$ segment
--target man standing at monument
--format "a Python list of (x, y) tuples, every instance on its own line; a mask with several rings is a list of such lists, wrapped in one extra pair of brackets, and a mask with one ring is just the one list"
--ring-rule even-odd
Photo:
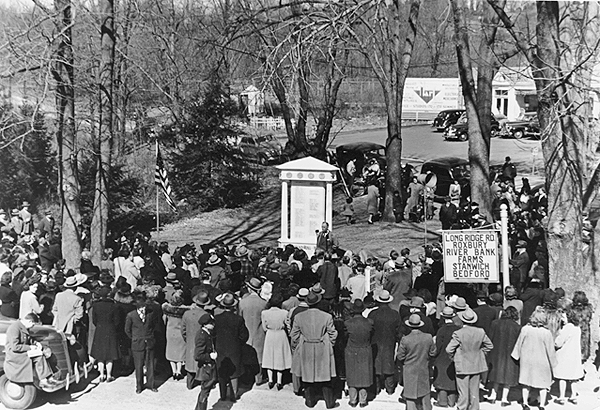
[(327, 253), (335, 253), (338, 248), (338, 240), (334, 234), (329, 230), (329, 225), (327, 222), (323, 222), (321, 227), (321, 231), (317, 231), (317, 235), (316, 246), (317, 250), (321, 250)]

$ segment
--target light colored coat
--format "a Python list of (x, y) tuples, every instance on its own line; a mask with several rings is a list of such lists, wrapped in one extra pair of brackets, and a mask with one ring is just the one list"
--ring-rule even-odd
[(547, 389), (551, 386), (553, 380), (552, 376), (553, 370), (556, 366), (556, 357), (553, 338), (551, 332), (547, 329), (543, 327), (535, 327), (527, 325), (522, 328), (512, 353), (511, 356), (516, 360), (520, 360), (519, 383), (525, 386)]
[(186, 344), (185, 351), (185, 368), (187, 372), (196, 373), (198, 367), (194, 352), (195, 350), (195, 338), (197, 333), (201, 328), (198, 321), (201, 316), (208, 313), (203, 309), (195, 305), (192, 308), (184, 313), (182, 318), (181, 333)]
[(20, 296), (19, 313), (19, 318), (24, 318), (26, 314), (32, 313), (39, 314), (43, 311), (43, 307), (38, 301), (37, 297), (30, 291), (23, 291)]
[(239, 302), (239, 311), (244, 320), (246, 326), (249, 332), (249, 337), (247, 343), (255, 349), (258, 357), (259, 363), (262, 363), (263, 352), (265, 339), (265, 331), (262, 325), (261, 315), (262, 311), (266, 309), (267, 302), (255, 293), (251, 293)]
[(418, 329), (413, 329), (410, 333), (402, 338), (399, 345), (397, 360), (403, 363), (404, 387), (403, 395), (408, 399), (416, 400), (429, 394), (431, 390), (429, 379), (429, 359), (435, 356), (436, 350), (436, 346), (431, 335), (423, 332)]
[(584, 375), (584, 371), (582, 363), (581, 350), (581, 328), (568, 322), (559, 332), (555, 342), (557, 363), (554, 372), (554, 377), (558, 379), (567, 380), (580, 380)]
[(304, 383), (328, 382), (336, 376), (335, 363), (333, 347), (338, 334), (333, 323), (333, 319), (331, 315), (316, 308), (311, 308), (296, 315), (294, 319), (291, 332), (292, 360), (292, 373), (301, 378)]
[(83, 317), (83, 299), (79, 296), (71, 289), (66, 289), (65, 291), (61, 292), (56, 295), (52, 310), (54, 317), (52, 325), (58, 330), (62, 331), (69, 334), (73, 334), (73, 329), (74, 323)]
[(493, 345), (483, 329), (466, 325), (453, 333), (452, 339), (446, 348), (446, 351), (454, 362), (457, 375), (472, 375), (481, 373), (488, 370), (485, 355), (493, 349)]

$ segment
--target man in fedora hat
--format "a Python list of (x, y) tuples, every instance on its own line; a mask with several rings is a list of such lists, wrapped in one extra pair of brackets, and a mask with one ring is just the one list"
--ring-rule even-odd
[(55, 222), (53, 216), (52, 218), (52, 213), (48, 208), (45, 212), (45, 216), (41, 219), (37, 226), (37, 228), (40, 232), (40, 236), (50, 235), (53, 231), (54, 226)]
[(23, 223), (22, 235), (31, 235), (33, 232), (33, 222), (31, 213), (29, 212), (29, 208), (30, 204), (26, 201), (24, 201), (21, 206), (21, 210), (19, 211), (19, 215)]
[(135, 369), (136, 383), (136, 394), (141, 393), (144, 388), (144, 366), (146, 369), (146, 376), (147, 380), (146, 387), (153, 392), (157, 392), (154, 382), (155, 363), (154, 356), (156, 342), (155, 333), (160, 319), (152, 309), (148, 308), (147, 304), (146, 295), (142, 292), (136, 293), (135, 302), (136, 308), (127, 314), (125, 324), (125, 332), (128, 338), (131, 339), (131, 347)]
[[(424, 333), (427, 333), (433, 336), (435, 335), (435, 330), (431, 318), (426, 315), (426, 308), (424, 303), (424, 299), (419, 296), (413, 296), (410, 301), (408, 305), (402, 305), (399, 312), (401, 320), (404, 321), (412, 314), (416, 314), (420, 317), (424, 324), (420, 330)], [(405, 322), (401, 324), (403, 334), (406, 335), (411, 332), (411, 327), (406, 326)]]
[(183, 339), (186, 345), (185, 356), (186, 386), (190, 391), (194, 386), (195, 377), (198, 367), (194, 356), (195, 340), (196, 335), (200, 328), (198, 321), (204, 314), (212, 314), (214, 307), (211, 302), (208, 292), (201, 290), (192, 298), (193, 303), (191, 309), (185, 311), (182, 317), (181, 332)]
[(222, 265), (222, 260), (217, 253), (212, 253), (206, 263), (204, 270), (209, 272), (211, 276), (210, 281), (210, 285), (217, 288), (220, 282), (226, 279), (226, 274), (225, 270)]
[(54, 318), (52, 324), (56, 329), (72, 335), (75, 323), (83, 317), (84, 310), (83, 307), (83, 298), (79, 296), (75, 293), (75, 289), (81, 284), (83, 279), (78, 280), (77, 276), (71, 276), (66, 279), (64, 286), (65, 290), (56, 295), (52, 311)]
[(456, 380), (458, 392), (458, 410), (479, 410), (479, 393), (480, 377), (482, 373), (488, 370), (486, 359), (486, 354), (492, 350), (493, 345), (483, 329), (474, 326), (478, 318), (476, 313), (470, 309), (458, 312), (458, 316), (463, 323), (463, 327), (453, 333), (452, 339), (446, 348), (446, 351), (454, 362), (456, 370)]
[(19, 210), (15, 208), (11, 212), (11, 218), (10, 222), (13, 229), (17, 236), (21, 236), (22, 235), (23, 227), (23, 222), (19, 215)]
[[(249, 332), (248, 344), (255, 349), (258, 357), (259, 364), (262, 364), (262, 360), (265, 337), (266, 333), (262, 325), (261, 312), (266, 309), (267, 305), (266, 301), (259, 296), (263, 282), (259, 279), (252, 276), (246, 283), (249, 293), (239, 302), (239, 311), (244, 320)], [(255, 377), (257, 386), (263, 384), (267, 381), (262, 372), (262, 367), (261, 370)]]
[(434, 362), (435, 372), (436, 376), (433, 382), (433, 384), (437, 392), (437, 402), (433, 403), (438, 407), (454, 407), (456, 402), (457, 394), (455, 370), (450, 357), (445, 350), (452, 337), (453, 333), (461, 327), (454, 324), (452, 319), (456, 316), (453, 308), (449, 306), (445, 306), (440, 314), (441, 320), (441, 324), (436, 334), (436, 356)]
[[(294, 320), (296, 315), (309, 309), (309, 305), (307, 304), (306, 299), (310, 293), (309, 289), (303, 288), (298, 289), (297, 297), (299, 301), (298, 306), (294, 307), (289, 311), (288, 316), (286, 320), (286, 328), (290, 330), (293, 326)], [(294, 393), (298, 395), (301, 391), (302, 387), (302, 382), (299, 376), (292, 372), (292, 385)]]
[(394, 299), (387, 290), (383, 290), (378, 294), (374, 298), (378, 308), (372, 311), (368, 317), (373, 323), (374, 332), (372, 342), (376, 347), (374, 360), (376, 379), (376, 391), (379, 392), (383, 387), (389, 395), (394, 393), (396, 385), (396, 367), (394, 361), (395, 348), (400, 336), (400, 318), (397, 312), (390, 308), (390, 304)]
[(393, 302), (391, 304), (392, 309), (398, 311), (401, 301), (405, 299), (404, 295), (412, 286), (412, 269), (407, 269), (403, 259), (401, 260), (397, 259), (394, 264), (394, 269), (390, 271), (382, 287), (389, 292), (393, 298)]
[(359, 298), (353, 301), (352, 310), (352, 317), (344, 322), (345, 329), (348, 337), (345, 352), (346, 376), (347, 383), (349, 390), (349, 406), (354, 407), (359, 403), (361, 408), (367, 406), (367, 388), (373, 384), (373, 352), (371, 340), (373, 331), (373, 322), (369, 319), (363, 317), (362, 314), (365, 308), (364, 303)]
[(226, 400), (229, 392), (229, 400), (235, 402), (238, 398), (238, 378), (245, 373), (244, 362), (243, 349), (248, 340), (249, 334), (248, 329), (245, 324), (243, 318), (236, 314), (235, 310), (239, 300), (231, 293), (225, 293), (220, 300), (220, 304), (223, 311), (215, 316), (215, 347), (218, 355), (217, 360), (217, 368), (220, 396), (222, 400)]
[(236, 260), (240, 262), (240, 267), (239, 271), (241, 276), (246, 280), (253, 276), (255, 271), (254, 267), (250, 259), (250, 251), (245, 245), (241, 244), (236, 247), (234, 254)]
[(397, 360), (402, 363), (404, 388), (403, 395), (406, 400), (406, 410), (416, 410), (421, 407), (424, 410), (431, 410), (432, 408), (430, 393), (431, 389), (429, 378), (429, 362), (430, 358), (434, 357), (436, 352), (436, 347), (432, 336), (420, 330), (425, 324), (419, 315), (415, 314), (411, 314), (405, 322), (406, 326), (411, 329), (410, 333), (402, 338), (399, 345)]
[(511, 266), (511, 284), (517, 287), (522, 290), (526, 283), (528, 277), (528, 273), (530, 265), (530, 259), (526, 249), (527, 247), (527, 242), (524, 240), (518, 240), (516, 246), (516, 250), (512, 258), (508, 260)]
[(302, 379), (305, 396), (305, 405), (310, 408), (314, 407), (317, 402), (317, 395), (321, 389), (327, 408), (332, 408), (336, 406), (332, 385), (332, 380), (336, 375), (333, 347), (338, 334), (334, 326), (332, 316), (328, 313), (321, 311), (316, 307), (323, 297), (319, 294), (309, 293), (305, 300), (310, 308), (296, 315), (290, 334), (293, 358), (292, 363), (292, 372)]

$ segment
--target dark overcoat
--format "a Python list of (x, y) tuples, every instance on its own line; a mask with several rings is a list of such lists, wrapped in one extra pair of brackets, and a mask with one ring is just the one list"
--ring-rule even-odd
[(436, 335), (436, 356), (434, 361), (435, 373), (435, 378), (433, 384), (436, 389), (448, 391), (457, 391), (455, 368), (453, 363), (450, 357), (446, 351), (446, 348), (452, 338), (452, 334), (457, 330), (461, 328), (453, 323), (444, 323), (439, 329)]
[(201, 327), (198, 322), (199, 318), (208, 312), (196, 305), (189, 310), (184, 313), (182, 319), (181, 332), (183, 339), (185, 342), (185, 368), (187, 372), (193, 373), (197, 373), (197, 361), (194, 356), (195, 346), (195, 338), (197, 333)]
[(432, 336), (417, 329), (413, 329), (409, 334), (403, 337), (399, 344), (397, 360), (403, 363), (404, 385), (404, 389), (403, 394), (405, 398), (413, 400), (423, 397), (430, 393), (431, 389), (429, 378), (429, 359), (435, 355), (436, 351), (436, 347)]
[(232, 379), (240, 377), (244, 372), (244, 364), (242, 356), (242, 350), (249, 337), (249, 333), (242, 317), (230, 311), (225, 311), (215, 316), (215, 347), (218, 354), (217, 361), (217, 370), (220, 377), (225, 379), (230, 378)]
[(157, 325), (159, 319), (154, 311), (147, 307), (145, 308), (145, 319), (143, 323), (136, 309), (127, 314), (125, 324), (125, 332), (131, 341), (131, 347), (132, 351), (144, 351), (148, 349), (154, 349), (156, 344), (155, 337), (155, 332)]
[(333, 323), (333, 319), (330, 314), (313, 307), (296, 315), (290, 334), (292, 353), (292, 373), (298, 376), (306, 383), (329, 382), (336, 374), (333, 346), (338, 334)]
[(400, 339), (400, 318), (397, 312), (390, 308), (388, 303), (383, 305), (369, 313), (368, 318), (372, 320), (374, 325), (374, 332), (372, 340), (374, 347), (374, 355), (375, 373), (378, 375), (392, 375), (396, 373), (396, 367), (394, 362), (394, 358), (396, 342)]
[(515, 386), (518, 384), (519, 372), (519, 363), (510, 356), (512, 352), (519, 335), (521, 327), (514, 321), (505, 317), (492, 322), (489, 335), (494, 347), (488, 355), (488, 360), (490, 367), (488, 378), (491, 382), (509, 386)]
[(195, 334), (194, 341), (194, 347), (193, 356), (196, 362), (198, 367), (208, 363), (215, 363), (213, 359), (210, 358), (210, 353), (214, 351), (214, 346), (212, 336), (205, 331), (201, 329)]
[(371, 386), (374, 380), (373, 373), (373, 354), (371, 340), (373, 332), (373, 322), (369, 319), (365, 318), (361, 315), (357, 315), (345, 321), (345, 329), (348, 336), (345, 352), (346, 374), (347, 385), (350, 387), (363, 388)]
[(28, 330), (20, 320), (12, 323), (8, 328), (6, 332), (6, 344), (5, 349), (4, 372), (9, 380), (16, 383), (32, 383), (34, 379), (33, 375), (34, 371), (32, 361), (28, 356), (26, 352), (31, 350), (30, 346), (33, 342)]
[(393, 301), (389, 304), (392, 309), (398, 311), (401, 301), (407, 299), (404, 295), (412, 287), (412, 269), (401, 269), (399, 270), (391, 271), (387, 277), (383, 286), (384, 289), (389, 291), (389, 292), (393, 297)]
[(97, 360), (101, 362), (113, 361), (119, 359), (119, 343), (117, 331), (120, 319), (119, 308), (114, 300), (106, 298), (98, 300), (93, 304), (92, 315), (92, 321), (95, 326), (95, 330), (93, 340), (91, 351), (91, 355)]

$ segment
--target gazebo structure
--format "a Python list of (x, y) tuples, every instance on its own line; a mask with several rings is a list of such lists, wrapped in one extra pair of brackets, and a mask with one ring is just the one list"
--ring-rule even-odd
[(332, 231), (333, 188), (338, 168), (321, 160), (312, 157), (300, 158), (275, 167), (280, 170), (280, 179), (282, 183), (281, 212), (281, 236), (279, 240), (279, 246), (283, 247), (287, 244), (291, 244), (306, 251), (310, 256), (314, 253), (316, 246), (316, 231), (320, 231), (322, 222), (327, 222)]

